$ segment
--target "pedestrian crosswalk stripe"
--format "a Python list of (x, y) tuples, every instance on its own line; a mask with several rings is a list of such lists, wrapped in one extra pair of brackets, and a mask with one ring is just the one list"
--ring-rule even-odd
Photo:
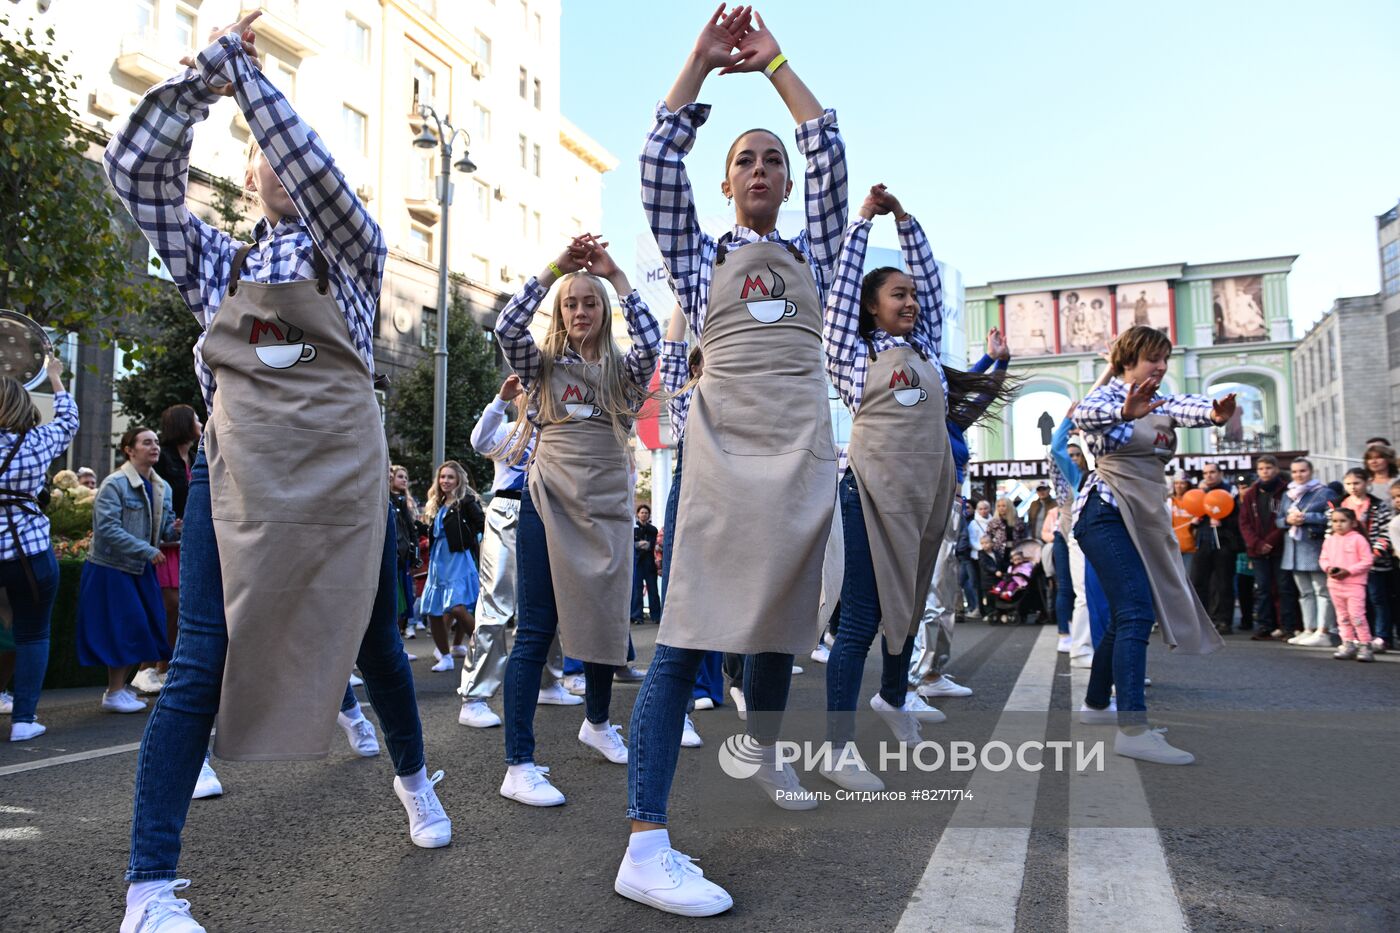
[(0, 766), (0, 776), (4, 776), (119, 754), (139, 750), (140, 742), (95, 749), (83, 752), (55, 756), (18, 764)]

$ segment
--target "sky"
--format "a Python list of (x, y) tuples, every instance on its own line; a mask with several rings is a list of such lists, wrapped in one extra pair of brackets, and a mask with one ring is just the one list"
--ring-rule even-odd
[[(1299, 254), (1290, 279), (1290, 309), (1298, 337), (1339, 297), (1375, 293), (1379, 287), (1375, 217), (1400, 201), (1400, 2), (1343, 0), (1325, 4), (1247, 0), (1153, 4), (1075, 0), (1040, 2), (775, 0), (757, 7), (795, 69), (824, 105), (836, 109), (847, 146), (853, 212), (871, 183), (884, 182), (921, 221), (939, 258), (961, 270), (965, 284), (1176, 262), (1199, 263)], [(622, 160), (605, 178), (604, 231), (624, 269), (633, 270), (633, 243), (647, 229), (640, 205), (637, 155), (655, 112), (715, 4), (693, 0), (562, 0), (562, 106), (565, 115)], [(711, 75), (699, 98), (715, 107), (688, 162), (702, 215), (725, 211), (719, 189), (726, 150), (736, 134), (756, 125), (782, 130), (791, 141), (792, 118), (762, 75)], [(894, 246), (893, 224), (886, 223), (872, 241)]]

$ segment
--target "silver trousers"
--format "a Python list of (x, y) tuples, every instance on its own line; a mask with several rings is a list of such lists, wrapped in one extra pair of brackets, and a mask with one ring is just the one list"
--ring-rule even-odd
[(951, 641), (954, 628), (957, 603), (960, 597), (959, 576), (959, 563), (955, 551), (956, 541), (962, 521), (961, 511), (955, 498), (952, 512), (939, 547), (934, 573), (926, 599), (925, 608), (915, 635), (915, 643), (911, 657), (909, 679), (912, 686), (927, 678), (933, 681), (942, 676), (951, 654)]
[[(480, 590), (475, 613), (475, 630), (463, 666), (458, 694), (465, 699), (486, 700), (495, 695), (502, 685), (509, 651), (506, 625), (516, 616), (516, 543), (520, 506), (519, 500), (495, 496), (486, 510), (484, 531), (480, 547), (479, 577)], [(540, 688), (545, 689), (556, 685), (563, 676), (563, 655), (557, 635), (551, 645), (541, 676)]]

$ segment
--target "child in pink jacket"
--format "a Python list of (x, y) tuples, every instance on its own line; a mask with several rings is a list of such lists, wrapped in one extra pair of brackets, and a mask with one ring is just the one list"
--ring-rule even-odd
[(1319, 565), (1328, 576), (1328, 588), (1336, 614), (1343, 643), (1333, 656), (1340, 660), (1372, 661), (1371, 635), (1365, 615), (1366, 585), (1373, 558), (1370, 542), (1359, 532), (1356, 514), (1349, 508), (1332, 509), (1329, 519), (1331, 534), (1324, 540)]

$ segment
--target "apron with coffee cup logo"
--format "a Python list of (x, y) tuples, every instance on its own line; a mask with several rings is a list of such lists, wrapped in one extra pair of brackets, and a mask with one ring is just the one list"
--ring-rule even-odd
[(1175, 455), (1177, 443), (1174, 423), (1169, 416), (1150, 414), (1135, 421), (1129, 442), (1096, 458), (1095, 472), (1112, 490), (1125, 525), (1145, 567), (1154, 602), (1155, 614), (1166, 644), (1186, 654), (1209, 654), (1225, 644), (1186, 576), (1168, 506), (1164, 467)]
[(879, 600), (886, 649), (897, 655), (921, 620), (950, 509), (955, 483), (954, 467), (946, 424), (946, 399), (935, 364), (922, 358), (912, 346), (894, 346), (879, 352), (869, 364), (861, 404), (853, 417), (847, 456), (858, 485)]
[(564, 412), (564, 420), (550, 424), (537, 417), (538, 435), (527, 479), (529, 496), (544, 526), (558, 621), (558, 635), (565, 655), (581, 661), (613, 665), (626, 664), (633, 568), (632, 497), (628, 453), (614, 432), (612, 420), (596, 404), (602, 366), (573, 362), (554, 364), (546, 390), (552, 394), (557, 407)]
[(234, 760), (302, 759), (326, 756), (345, 685), (369, 622), (379, 580), (388, 510), (387, 447), (370, 371), (351, 340), (344, 316), (330, 292), (325, 259), (317, 252), (317, 279), (272, 285), (239, 280), (249, 244), (236, 253), (227, 295), (207, 331), (202, 352), (217, 381), (204, 441), (209, 470), (213, 525), (221, 568), (228, 646), (214, 746), (215, 755)]
[(657, 641), (668, 646), (739, 653), (807, 653), (816, 644), (824, 558), (835, 504), (836, 469), (821, 339), (822, 307), (810, 265), (797, 248), (781, 242), (760, 241), (729, 251), (727, 237), (720, 242), (700, 344), (705, 368), (694, 390), (687, 421), (673, 565), (685, 568), (674, 575)]

